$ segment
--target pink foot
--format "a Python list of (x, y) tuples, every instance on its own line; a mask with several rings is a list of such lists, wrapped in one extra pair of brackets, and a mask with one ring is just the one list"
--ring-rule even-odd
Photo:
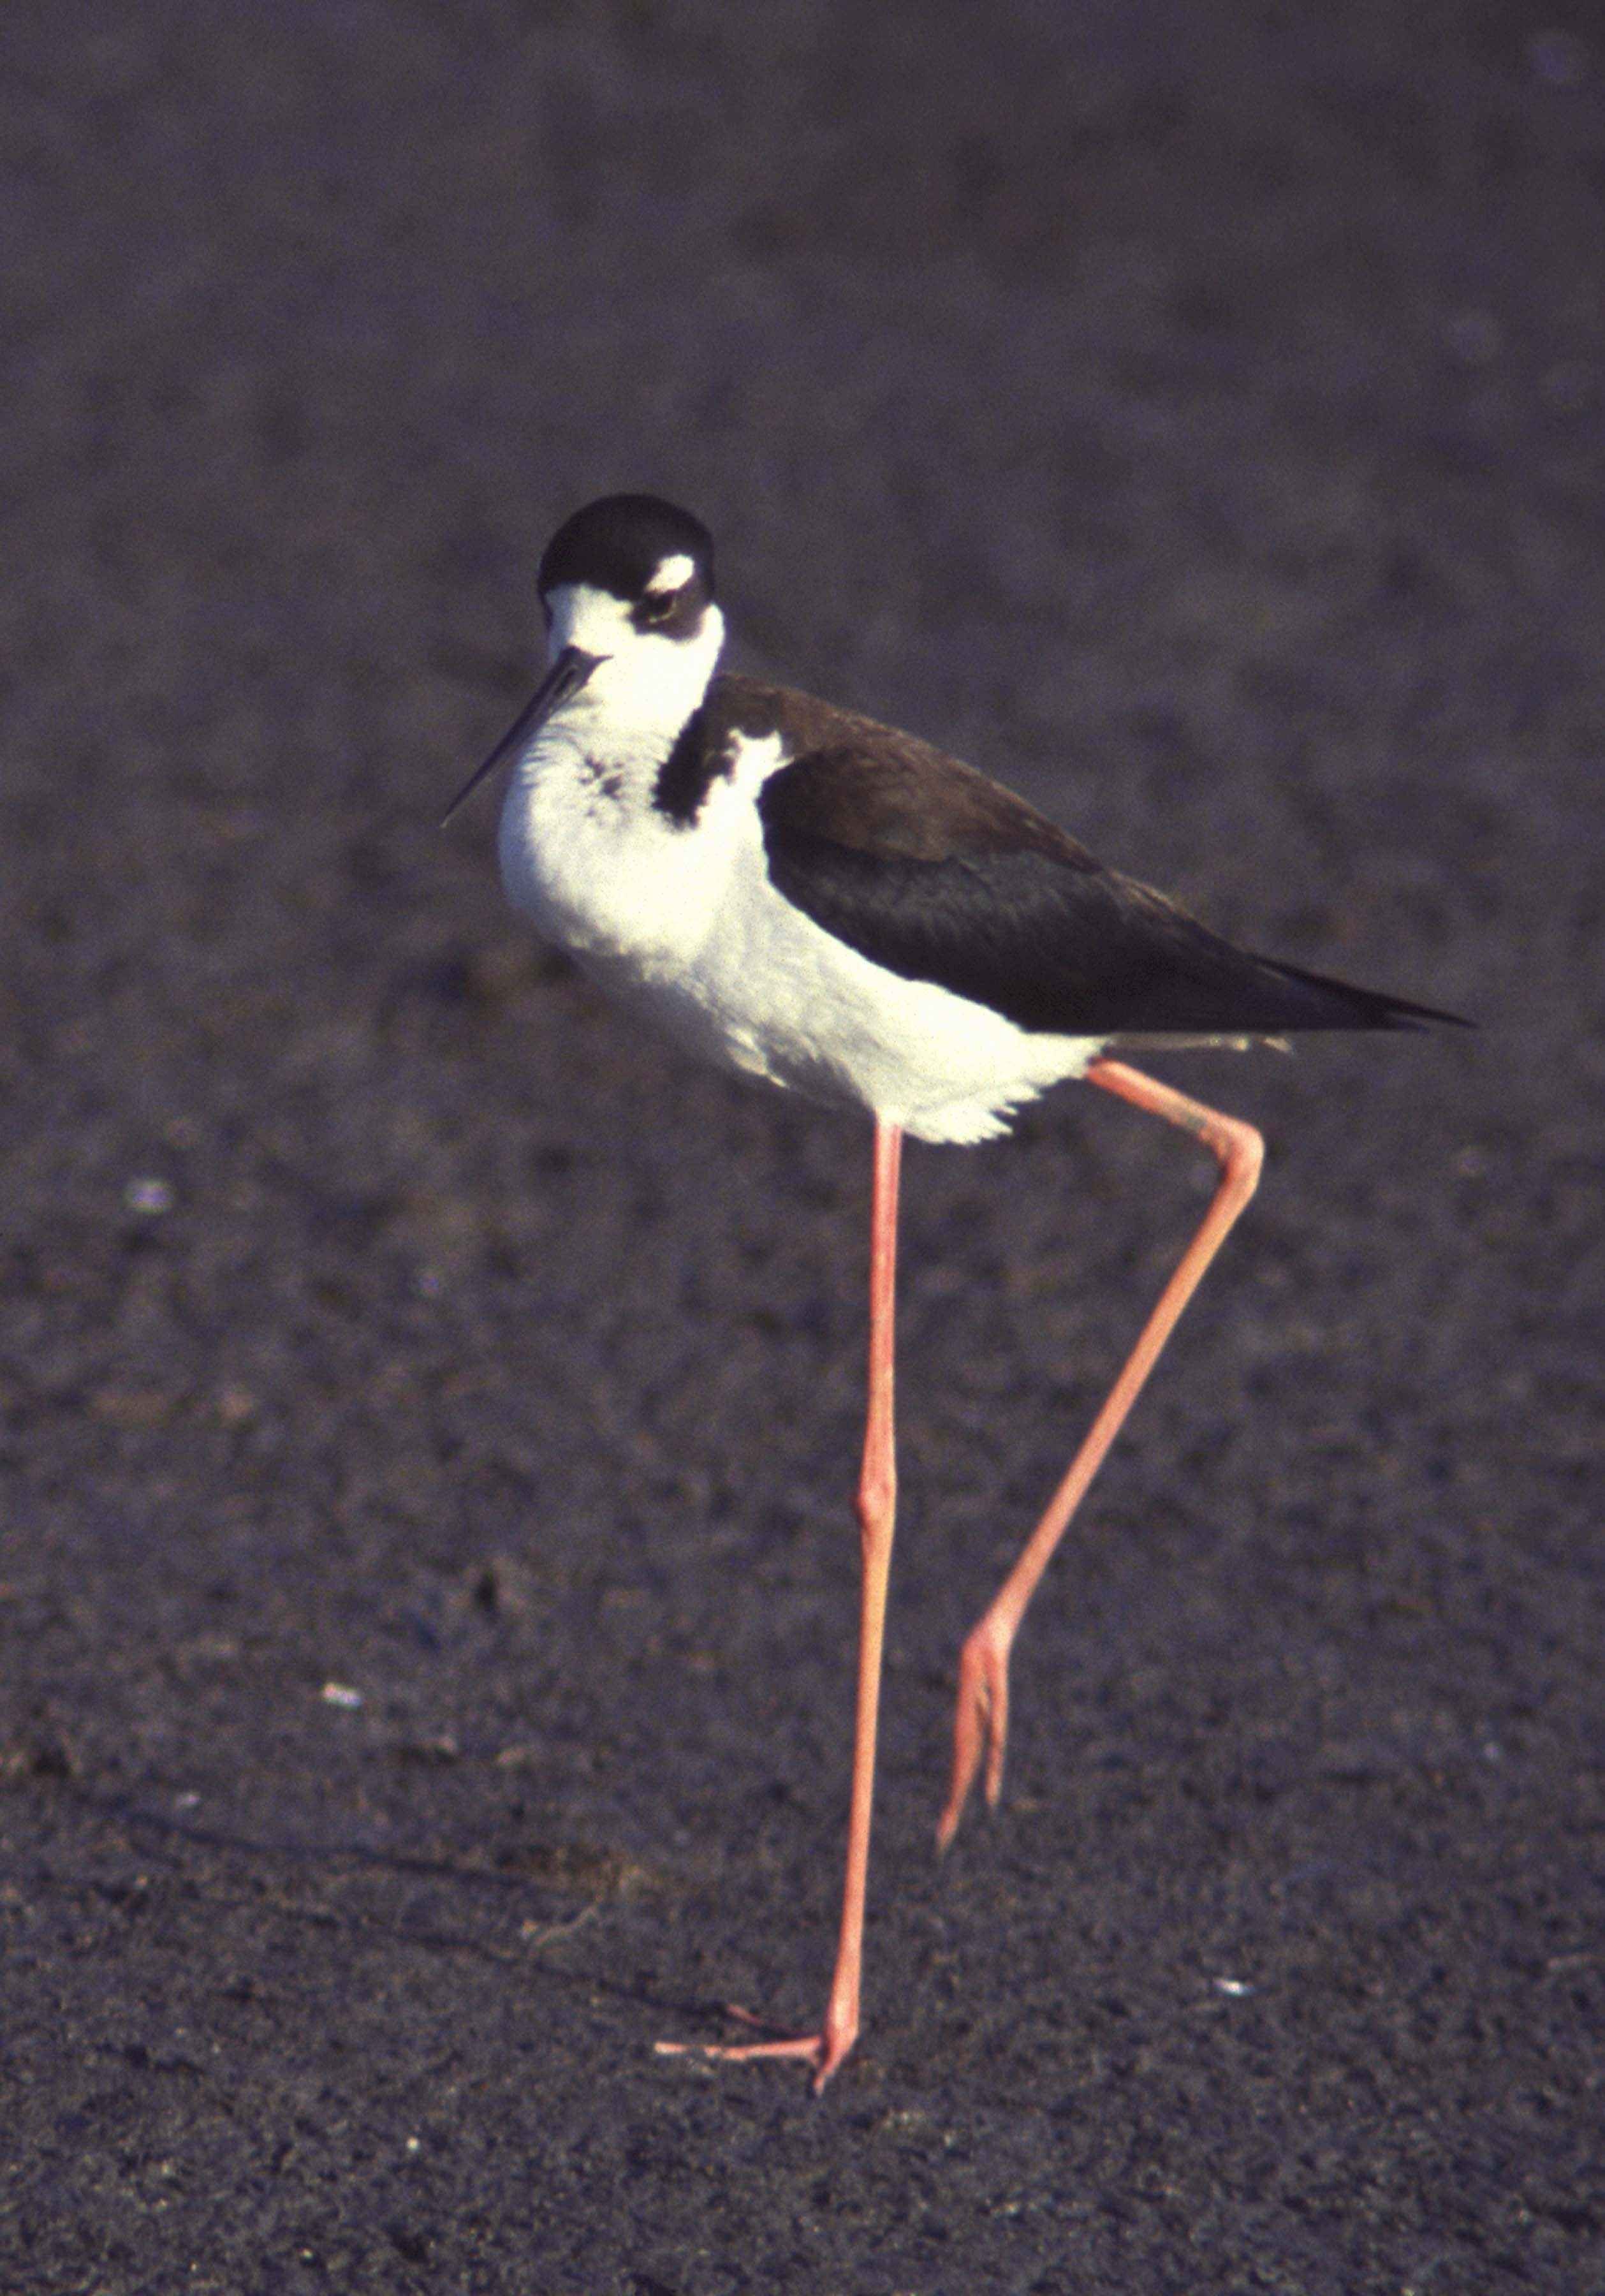
[[(728, 2045), (659, 2041), (655, 2044), (656, 2054), (694, 2054), (720, 2062), (737, 2062), (766, 2058), (801, 2060), (815, 2065), (814, 2093), (818, 2095), (848, 2054), (856, 2036), (856, 2026), (833, 2038), (825, 2033)], [(726, 2005), (725, 2013), (743, 2025), (758, 2028), (764, 2021), (737, 2005)]]
[(944, 1853), (954, 1838), (985, 1753), (985, 1794), (988, 1808), (996, 1808), (1001, 1793), (1008, 1718), (1008, 1648), (983, 1620), (967, 1638), (961, 1653), (954, 1728), (954, 1755), (949, 1796), (936, 1833), (938, 1854)]

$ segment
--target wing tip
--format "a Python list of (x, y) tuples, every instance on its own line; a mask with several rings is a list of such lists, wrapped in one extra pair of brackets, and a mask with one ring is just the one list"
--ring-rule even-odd
[(1390, 1029), (1420, 1031), (1439, 1026), (1475, 1031), (1480, 1025), (1477, 1021), (1445, 1010), (1397, 1000), (1387, 999), (1387, 1013), (1380, 1018), (1379, 1025)]
[(1396, 1030), (1421, 1030), (1441, 1026), (1474, 1029), (1478, 1022), (1444, 1009), (1397, 997), (1275, 960), (1263, 960), (1281, 978), (1317, 996), (1328, 1009), (1288, 1020), (1287, 1025), (1293, 1029), (1369, 1029)]

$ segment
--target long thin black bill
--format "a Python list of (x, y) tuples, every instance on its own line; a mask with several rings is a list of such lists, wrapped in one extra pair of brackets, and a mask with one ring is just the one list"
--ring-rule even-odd
[(504, 761), (520, 750), (543, 723), (562, 701), (583, 686), (602, 659), (570, 645), (562, 650), (526, 708), (451, 801), (440, 821), (443, 828), (474, 790)]

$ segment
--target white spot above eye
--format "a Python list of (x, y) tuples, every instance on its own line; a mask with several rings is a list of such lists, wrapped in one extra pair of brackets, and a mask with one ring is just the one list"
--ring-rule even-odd
[(659, 564), (647, 586), (647, 594), (651, 594), (676, 591), (689, 582), (695, 570), (693, 560), (687, 554), (676, 554), (664, 558)]

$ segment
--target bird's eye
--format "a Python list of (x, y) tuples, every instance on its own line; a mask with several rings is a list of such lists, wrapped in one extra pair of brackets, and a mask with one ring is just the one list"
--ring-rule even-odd
[(666, 622), (673, 613), (678, 594), (675, 592), (650, 593), (643, 601), (641, 609), (641, 619), (646, 625), (658, 625)]

